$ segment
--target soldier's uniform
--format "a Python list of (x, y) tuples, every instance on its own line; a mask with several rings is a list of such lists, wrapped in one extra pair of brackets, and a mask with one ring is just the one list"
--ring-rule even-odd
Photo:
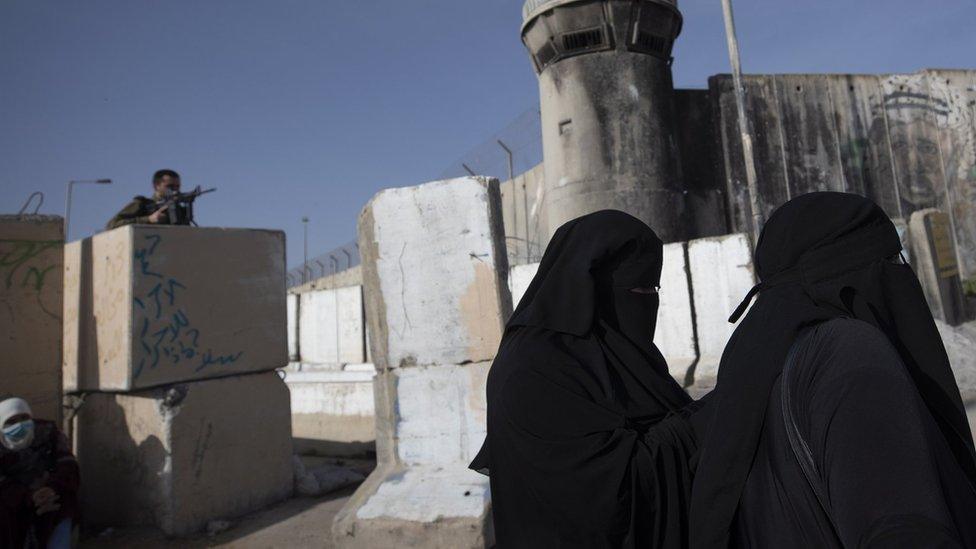
[[(132, 201), (116, 214), (106, 225), (106, 229), (111, 229), (130, 224), (148, 224), (150, 215), (156, 210), (156, 202), (160, 198), (155, 196), (151, 198), (139, 195), (134, 197)], [(169, 224), (169, 220), (168, 216), (162, 215), (157, 224)]]

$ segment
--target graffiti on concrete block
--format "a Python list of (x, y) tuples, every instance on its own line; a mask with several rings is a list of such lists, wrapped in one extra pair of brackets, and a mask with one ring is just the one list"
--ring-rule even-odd
[(194, 326), (186, 310), (188, 304), (183, 297), (188, 289), (187, 285), (176, 278), (168, 275), (160, 265), (153, 263), (154, 255), (164, 238), (158, 234), (143, 235), (143, 242), (135, 249), (134, 256), (137, 275), (152, 280), (149, 289), (134, 296), (134, 325), (141, 355), (135, 362), (134, 379), (138, 379), (147, 369), (151, 370), (161, 367), (189, 367), (195, 372), (200, 372), (209, 368), (234, 363), (243, 355), (243, 350), (221, 354), (205, 346), (201, 340), (206, 338), (200, 329)]
[(59, 261), (52, 262), (51, 258), (43, 256), (44, 252), (51, 249), (60, 248), (64, 243), (59, 240), (47, 240), (43, 241), (35, 240), (0, 239), (0, 275), (6, 290), (21, 288), (36, 291), (40, 291), (44, 288), (48, 274), (61, 266)]

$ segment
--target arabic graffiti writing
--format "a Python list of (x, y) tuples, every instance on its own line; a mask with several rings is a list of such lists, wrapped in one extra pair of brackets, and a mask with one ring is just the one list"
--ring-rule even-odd
[[(160, 366), (183, 366), (191, 368), (194, 374), (213, 366), (222, 366), (234, 363), (243, 355), (243, 351), (219, 354), (201, 344), (201, 331), (193, 325), (185, 310), (186, 302), (180, 298), (187, 291), (187, 286), (175, 278), (166, 274), (160, 266), (153, 264), (153, 258), (164, 238), (159, 234), (143, 234), (143, 242), (137, 246), (134, 255), (137, 277), (147, 277), (150, 282), (148, 290), (139, 292), (134, 298), (134, 323), (142, 356), (137, 360), (133, 375), (136, 380), (148, 369), (153, 370)], [(136, 285), (143, 288), (147, 285)]]
[(4, 286), (8, 290), (15, 287), (31, 289), (38, 291), (44, 288), (46, 276), (60, 264), (60, 258), (49, 259), (41, 256), (47, 250), (61, 247), (64, 243), (59, 240), (34, 240), (0, 239), (0, 273)]

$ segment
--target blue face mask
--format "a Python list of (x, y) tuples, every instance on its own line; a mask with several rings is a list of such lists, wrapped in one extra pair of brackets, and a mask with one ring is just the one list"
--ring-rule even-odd
[(33, 440), (34, 428), (34, 421), (29, 419), (18, 423), (4, 427), (1, 432), (3, 436), (2, 441), (4, 446), (11, 450), (20, 450), (29, 446)]

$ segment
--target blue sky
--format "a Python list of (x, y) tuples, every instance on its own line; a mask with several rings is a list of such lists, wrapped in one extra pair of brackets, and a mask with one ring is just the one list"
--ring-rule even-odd
[[(0, 0), (0, 213), (15, 213), (32, 190), (46, 193), (43, 213), (63, 213), (65, 181), (108, 176), (115, 185), (78, 187), (73, 204), (72, 239), (96, 232), (133, 194), (148, 194), (150, 174), (160, 166), (181, 171), (185, 186), (216, 186), (220, 191), (201, 199), (196, 216), (205, 225), (276, 228), (287, 231), (289, 266), (301, 260), (301, 216), (310, 217), (309, 254), (321, 252), (354, 239), (358, 211), (381, 188), (416, 184), (437, 178), (450, 165), (538, 103), (536, 79), (518, 37), (521, 2), (506, 0), (437, 0), (336, 2), (325, 0), (88, 0), (84, 1)], [(976, 3), (972, 0), (818, 0), (737, 0), (736, 11), (745, 72), (911, 72), (925, 67), (976, 68)], [(675, 52), (675, 82), (678, 87), (705, 87), (709, 75), (729, 71), (719, 0), (686, 0), (680, 4), (686, 22)]]

